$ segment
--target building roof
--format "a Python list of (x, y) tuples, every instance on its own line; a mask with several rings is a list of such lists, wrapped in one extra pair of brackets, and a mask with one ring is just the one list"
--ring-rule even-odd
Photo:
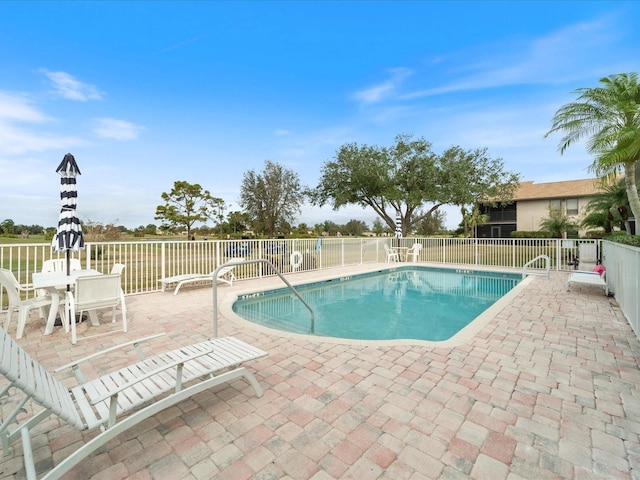
[(513, 200), (533, 200), (559, 198), (578, 197), (592, 196), (603, 191), (600, 185), (600, 180), (596, 178), (590, 179), (576, 180), (542, 183), (536, 184), (532, 181), (527, 181), (521, 182)]

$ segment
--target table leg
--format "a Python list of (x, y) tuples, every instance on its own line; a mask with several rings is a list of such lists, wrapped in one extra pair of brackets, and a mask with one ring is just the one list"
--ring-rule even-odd
[(53, 332), (53, 328), (59, 308), (60, 302), (60, 294), (56, 288), (50, 288), (52, 289), (47, 289), (51, 295), (52, 301), (44, 333), (45, 335), (49, 335)]

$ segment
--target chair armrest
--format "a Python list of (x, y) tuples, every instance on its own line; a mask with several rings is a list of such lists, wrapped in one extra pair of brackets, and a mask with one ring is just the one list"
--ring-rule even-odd
[(200, 352), (181, 358), (157, 368), (143, 375), (130, 380), (126, 383), (121, 385), (117, 388), (111, 390), (107, 393), (96, 399), (91, 402), (94, 405), (107, 400), (136, 384), (142, 381), (155, 376), (164, 371), (178, 366), (187, 362), (209, 354), (215, 351), (213, 347), (208, 350), (203, 352)]
[(64, 370), (78, 366), (79, 364), (87, 361), (104, 355), (131, 345), (135, 345), (144, 342), (163, 336), (165, 332), (138, 339), (123, 343), (92, 354), (69, 363), (59, 367), (53, 371), (57, 373)]

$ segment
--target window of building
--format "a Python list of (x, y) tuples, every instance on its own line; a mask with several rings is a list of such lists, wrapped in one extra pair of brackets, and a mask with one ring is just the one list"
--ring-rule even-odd
[(549, 203), (549, 208), (552, 209), (560, 211), (561, 209), (561, 200), (550, 200)]
[(579, 213), (578, 206), (578, 201), (577, 197), (572, 199), (566, 199), (566, 205), (567, 215), (576, 215)]

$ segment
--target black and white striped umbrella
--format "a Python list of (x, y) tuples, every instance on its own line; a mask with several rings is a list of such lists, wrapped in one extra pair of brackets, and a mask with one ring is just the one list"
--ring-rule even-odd
[(70, 251), (77, 251), (84, 248), (84, 242), (81, 225), (76, 213), (77, 200), (76, 177), (81, 174), (74, 157), (68, 152), (56, 170), (61, 177), (61, 188), (60, 192), (61, 208), (57, 230), (52, 241), (52, 246), (56, 252), (67, 252), (67, 258)]
[(401, 214), (400, 210), (396, 210), (395, 227), (395, 238), (402, 238), (402, 221)]

